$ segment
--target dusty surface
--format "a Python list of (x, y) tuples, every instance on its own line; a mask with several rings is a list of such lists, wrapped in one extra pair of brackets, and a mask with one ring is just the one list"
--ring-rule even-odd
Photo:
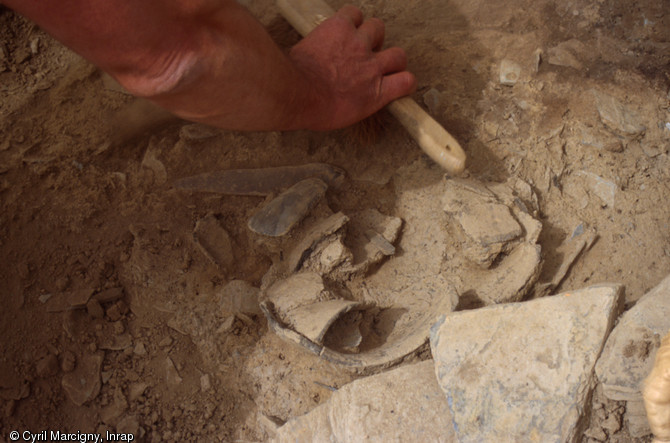
[[(371, 208), (395, 216), (402, 198), (394, 174), (419, 158), (415, 168), (425, 168), (424, 181), (440, 175), (398, 125), (389, 120), (375, 142), (366, 145), (345, 131), (330, 133), (237, 133), (197, 129), (176, 120), (145, 132), (132, 130), (130, 121), (114, 129), (111, 117), (133, 101), (104, 81), (99, 72), (14, 13), (0, 9), (0, 298), (1, 302), (0, 435), (5, 439), (11, 429), (89, 431), (114, 428), (143, 434), (148, 441), (263, 440), (274, 424), (309, 411), (357, 375), (317, 358), (269, 333), (264, 317), (256, 314), (232, 316), (219, 306), (219, 291), (231, 280), (243, 280), (258, 288), (272, 257), (246, 225), (264, 198), (181, 192), (170, 186), (175, 179), (211, 171), (324, 162), (343, 168), (348, 176), (341, 187), (329, 190), (318, 210), (350, 213)], [(670, 130), (670, 19), (663, 2), (643, 1), (407, 1), (358, 2), (365, 11), (387, 20), (387, 42), (404, 47), (420, 83), (415, 98), (459, 139), (469, 155), (468, 175), (482, 182), (502, 182), (515, 177), (530, 184), (538, 199), (543, 267), (539, 282), (551, 282), (568, 252), (561, 245), (578, 228), (597, 232), (597, 242), (579, 257), (559, 286), (563, 290), (605, 281), (624, 283), (628, 306), (667, 275), (670, 264), (669, 228)], [(220, 265), (204, 254), (193, 238), (197, 222), (211, 214), (228, 234), (233, 256)], [(594, 420), (586, 438), (629, 441), (620, 406), (594, 396)], [(281, 23), (271, 1), (253, 2), (252, 11), (266, 24)], [(285, 42), (297, 40), (297, 34), (283, 33)]]

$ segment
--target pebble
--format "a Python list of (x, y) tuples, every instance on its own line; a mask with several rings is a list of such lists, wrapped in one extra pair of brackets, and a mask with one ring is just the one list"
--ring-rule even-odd
[(436, 88), (430, 88), (423, 96), (423, 100), (428, 109), (431, 114), (436, 114), (440, 106), (441, 102), (441, 94)]

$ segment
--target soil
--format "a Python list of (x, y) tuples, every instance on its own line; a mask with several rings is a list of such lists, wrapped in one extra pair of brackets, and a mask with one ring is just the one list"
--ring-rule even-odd
[[(177, 191), (171, 184), (177, 179), (206, 172), (238, 168), (257, 168), (323, 162), (342, 168), (348, 175), (341, 187), (327, 191), (325, 204), (330, 211), (352, 213), (370, 208), (397, 216), (398, 188), (393, 186), (396, 171), (411, 163), (433, 175), (439, 172), (398, 124), (382, 112), (381, 125), (369, 139), (370, 125), (358, 131), (270, 133), (241, 133), (205, 128), (162, 116), (121, 91), (106, 76), (20, 16), (0, 7), (0, 298), (3, 308), (0, 312), (0, 436), (5, 439), (11, 430), (128, 431), (150, 441), (254, 441), (268, 439), (273, 427), (326, 401), (333, 391), (361, 375), (321, 359), (271, 332), (263, 314), (231, 315), (220, 308), (218, 294), (229, 281), (241, 279), (259, 288), (273, 260), (265, 245), (246, 225), (266, 198)], [(543, 266), (538, 282), (550, 282), (567, 254), (561, 246), (578, 228), (597, 232), (596, 243), (580, 255), (556, 291), (608, 281), (624, 283), (628, 307), (669, 273), (670, 265), (670, 207), (665, 203), (670, 187), (670, 17), (663, 3), (650, 0), (490, 1), (368, 0), (357, 2), (367, 15), (380, 17), (387, 23), (387, 44), (404, 47), (420, 85), (413, 97), (459, 140), (468, 154), (467, 177), (488, 183), (517, 178), (529, 183), (538, 198)], [(211, 261), (193, 239), (196, 222), (212, 214), (230, 236), (232, 264), (222, 267)], [(602, 414), (594, 414), (589, 437), (606, 435), (611, 440), (630, 441), (619, 405), (597, 399)], [(244, 2), (285, 47), (298, 40), (270, 0)]]

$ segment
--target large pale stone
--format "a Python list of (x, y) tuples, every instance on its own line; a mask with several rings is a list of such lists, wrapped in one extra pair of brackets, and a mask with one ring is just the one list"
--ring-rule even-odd
[(657, 286), (639, 299), (635, 306), (624, 314), (610, 336), (596, 367), (597, 376), (603, 387), (603, 393), (612, 400), (628, 401), (626, 419), (634, 436), (642, 436), (651, 432), (643, 414), (635, 413), (635, 404), (642, 403), (642, 382), (651, 370), (661, 339), (670, 329), (670, 275)]
[(451, 418), (446, 400), (435, 379), (433, 360), (405, 366), (380, 374), (355, 381), (338, 390), (330, 399), (307, 414), (289, 421), (278, 430), (276, 442), (310, 442), (417, 441), (444, 442), (455, 441), (454, 435), (451, 429)]
[(595, 363), (623, 301), (622, 286), (606, 284), (527, 302), (492, 306), (476, 310), (453, 313), (443, 317), (431, 329), (431, 344), (438, 380), (444, 391), (453, 417), (453, 428), (459, 441), (518, 441), (555, 442), (576, 441), (581, 430), (581, 417), (593, 384)]

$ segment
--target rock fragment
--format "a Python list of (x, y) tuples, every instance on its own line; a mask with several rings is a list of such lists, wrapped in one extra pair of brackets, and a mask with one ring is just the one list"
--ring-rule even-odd
[(522, 227), (512, 214), (509, 207), (499, 201), (493, 192), (480, 183), (463, 180), (448, 180), (443, 199), (444, 211), (454, 219), (463, 231), (467, 239), (467, 247), (465, 252), (469, 259), (483, 267), (489, 267), (501, 252), (509, 249), (510, 243), (523, 235)]
[(594, 380), (594, 365), (623, 302), (623, 287), (616, 285), (597, 285), (577, 291), (526, 302), (491, 306), (476, 310), (452, 313), (442, 317), (432, 328), (430, 340), (438, 382), (444, 391), (453, 419), (453, 428), (457, 441), (574, 441), (580, 431), (580, 417), (589, 399)]
[(82, 290), (77, 290), (55, 294), (46, 301), (46, 308), (47, 312), (61, 312), (74, 309), (80, 309), (85, 308), (87, 303), (93, 294), (93, 290), (89, 289), (80, 289)]
[(309, 212), (324, 196), (327, 189), (327, 184), (319, 179), (311, 177), (296, 184), (281, 194), (264, 207), (249, 220), (248, 227), (256, 233), (272, 237), (278, 237), (286, 234), (300, 221), (306, 216)]
[(587, 52), (586, 46), (580, 41), (576, 39), (570, 39), (572, 40), (565, 41), (552, 48), (547, 51), (548, 56), (547, 60), (549, 64), (558, 66), (571, 67), (580, 71), (583, 67), (582, 58)]
[(167, 171), (163, 163), (158, 159), (158, 155), (160, 148), (155, 138), (152, 138), (149, 143), (142, 161), (141, 166), (152, 171), (155, 183), (160, 185), (167, 182)]
[(183, 380), (176, 368), (174, 363), (172, 359), (168, 356), (165, 360), (165, 368), (166, 382), (169, 387), (173, 388), (181, 384)]
[(62, 386), (69, 399), (74, 403), (79, 406), (96, 397), (100, 391), (101, 385), (101, 378), (100, 373), (104, 355), (103, 351), (91, 354), (87, 354), (81, 358), (75, 370), (64, 375), (62, 379)]
[(276, 442), (312, 441), (348, 442), (355, 441), (401, 441), (409, 439), (420, 441), (452, 441), (455, 435), (451, 429), (451, 416), (446, 399), (442, 394), (435, 380), (432, 360), (401, 367), (387, 372), (358, 380), (346, 385), (333, 394), (329, 400), (303, 416), (291, 420), (277, 430)]
[(99, 319), (103, 318), (105, 313), (99, 301), (95, 298), (91, 298), (86, 304), (86, 308), (88, 313), (92, 318)]
[(619, 136), (636, 137), (641, 135), (647, 130), (638, 115), (625, 106), (616, 98), (606, 93), (595, 90), (591, 90), (596, 102), (596, 106), (602, 122), (605, 126)]
[(197, 221), (194, 232), (194, 238), (197, 244), (205, 256), (209, 258), (213, 263), (221, 268), (226, 269), (232, 265), (234, 261), (234, 257), (231, 240), (227, 231), (223, 228), (218, 220), (212, 213)]
[(120, 300), (123, 296), (123, 287), (116, 287), (104, 290), (103, 290), (93, 295), (93, 296), (98, 302), (102, 304), (114, 302)]

